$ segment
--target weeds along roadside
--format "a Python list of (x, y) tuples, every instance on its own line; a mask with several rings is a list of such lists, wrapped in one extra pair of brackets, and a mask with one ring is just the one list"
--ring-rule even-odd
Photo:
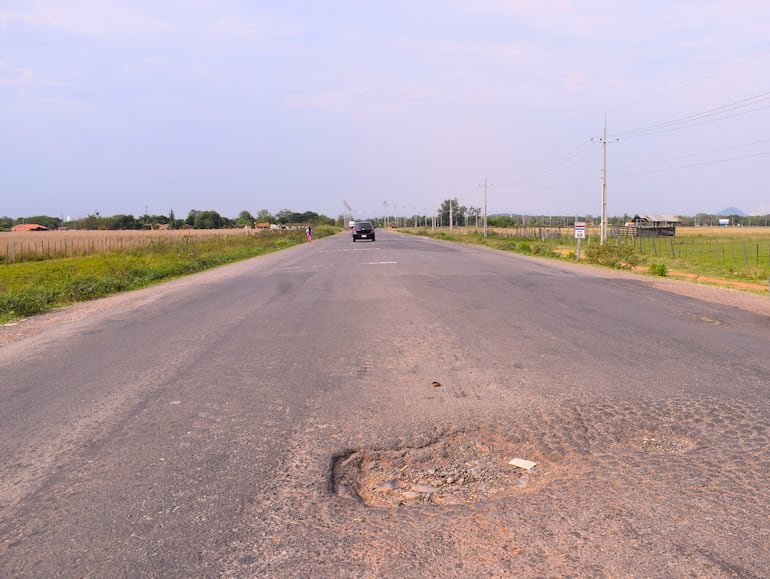
[[(306, 242), (305, 231), (263, 231), (259, 235), (243, 236), (226, 235), (201, 238), (193, 236), (181, 238), (157, 239), (145, 246), (82, 256), (0, 264), (0, 323), (45, 312), (55, 308), (116, 293), (138, 289), (222, 265), (277, 251)], [(319, 226), (313, 230), (316, 237), (323, 237), (337, 232), (338, 228)]]
[[(583, 263), (657, 276), (683, 277), (689, 280), (736, 288), (764, 295), (768, 294), (768, 279), (770, 275), (770, 228), (751, 238), (744, 236), (730, 236), (718, 231), (712, 235), (684, 236), (675, 239), (667, 238), (634, 240), (626, 239), (610, 239), (602, 246), (596, 238), (584, 239), (581, 258)], [(431, 238), (485, 246), (506, 251), (573, 262), (577, 262), (576, 240), (566, 235), (553, 238), (517, 237), (505, 231), (490, 230), (486, 238), (478, 231), (472, 229), (451, 231), (432, 229), (401, 230)]]

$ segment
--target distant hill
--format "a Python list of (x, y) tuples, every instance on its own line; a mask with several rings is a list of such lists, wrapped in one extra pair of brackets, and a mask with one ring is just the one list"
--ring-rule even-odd
[(728, 207), (718, 212), (717, 215), (728, 216), (733, 215), (737, 215), (742, 217), (746, 217), (748, 215), (736, 207)]

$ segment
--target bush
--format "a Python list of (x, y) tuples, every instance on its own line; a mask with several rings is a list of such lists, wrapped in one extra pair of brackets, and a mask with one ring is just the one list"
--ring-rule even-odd
[(548, 243), (544, 243), (534, 243), (531, 245), (530, 252), (533, 255), (552, 257), (555, 253), (553, 245)]
[(585, 258), (589, 263), (593, 263), (617, 269), (629, 269), (642, 263), (644, 258), (641, 254), (636, 253), (633, 247), (611, 243), (606, 243), (603, 245), (592, 244), (585, 252)]
[(51, 306), (51, 302), (57, 300), (56, 292), (44, 287), (28, 287), (4, 292), (0, 294), (0, 320), (6, 320), (21, 317), (34, 315), (48, 310)]
[(668, 272), (666, 264), (662, 263), (652, 263), (649, 267), (649, 273), (652, 275), (666, 277)]
[(508, 240), (492, 240), (492, 243), (488, 242), (485, 244), (498, 249), (506, 251), (511, 251), (515, 252), (519, 250), (519, 244), (514, 240), (506, 239)]

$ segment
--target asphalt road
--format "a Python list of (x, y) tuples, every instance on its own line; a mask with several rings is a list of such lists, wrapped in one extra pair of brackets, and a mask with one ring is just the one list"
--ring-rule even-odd
[[(765, 577), (770, 566), (770, 317), (654, 289), (649, 280), (378, 230), (376, 243), (355, 242), (342, 234), (109, 301), (89, 318), (62, 324), (0, 350), (0, 577), (256, 577), (701, 576)], [(503, 460), (516, 456), (538, 462), (526, 476)], [(373, 491), (366, 483), (387, 470), (391, 481)]]

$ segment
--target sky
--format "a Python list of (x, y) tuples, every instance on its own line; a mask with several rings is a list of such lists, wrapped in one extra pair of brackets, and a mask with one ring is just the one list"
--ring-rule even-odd
[(352, 207), (355, 218), (434, 213), (445, 198), (495, 213), (592, 216), (601, 215), (603, 152), (606, 156), (606, 202), (609, 216), (654, 213), (692, 215), (736, 207), (751, 215), (770, 214), (770, 7), (765, 0), (331, 0), (0, 0), (0, 215), (82, 217), (91, 214), (170, 214), (184, 218), (190, 210), (213, 210), (232, 218), (242, 211), (314, 211), (334, 218)]

